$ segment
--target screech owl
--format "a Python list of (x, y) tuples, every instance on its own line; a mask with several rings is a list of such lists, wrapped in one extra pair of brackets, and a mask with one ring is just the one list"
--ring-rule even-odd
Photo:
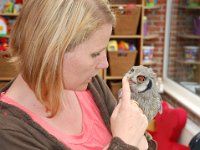
[[(149, 68), (141, 65), (139, 66), (134, 66), (124, 75), (127, 76), (129, 82), (131, 93), (131, 99), (132, 99), (138, 102), (139, 106), (143, 111), (147, 118), (149, 122), (153, 119), (158, 112), (162, 112), (161, 98), (158, 88), (156, 84), (156, 75), (151, 68)], [(118, 97), (121, 98), (122, 96), (122, 89), (120, 89), (119, 92)]]

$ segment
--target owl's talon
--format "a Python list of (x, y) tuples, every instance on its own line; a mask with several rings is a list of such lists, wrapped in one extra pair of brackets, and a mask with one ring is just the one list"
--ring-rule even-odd
[(148, 142), (149, 141), (153, 139), (150, 133), (146, 132), (144, 133), (146, 134), (144, 134)]

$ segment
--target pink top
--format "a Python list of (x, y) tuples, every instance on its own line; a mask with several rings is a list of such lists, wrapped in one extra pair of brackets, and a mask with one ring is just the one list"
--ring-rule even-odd
[(54, 136), (60, 141), (62, 142), (68, 147), (75, 150), (99, 150), (103, 149), (106, 145), (108, 145), (112, 138), (104, 123), (100, 114), (100, 112), (96, 105), (90, 92), (91, 91), (84, 91), (80, 92), (75, 92), (78, 99), (81, 107), (82, 109), (82, 116), (83, 120), (82, 125), (82, 131), (81, 133), (77, 135), (69, 136), (64, 135), (48, 124), (42, 119), (16, 102), (10, 98), (6, 97), (4, 93), (1, 93), (0, 97), (2, 101), (15, 106), (19, 108), (31, 116), (32, 119), (40, 125), (49, 133)]

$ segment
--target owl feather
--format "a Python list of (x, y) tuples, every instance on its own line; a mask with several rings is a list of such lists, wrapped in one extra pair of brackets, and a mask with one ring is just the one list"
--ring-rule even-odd
[[(124, 75), (127, 76), (129, 82), (131, 94), (131, 100), (134, 100), (138, 102), (139, 106), (143, 111), (143, 112), (146, 116), (149, 122), (155, 117), (158, 112), (162, 112), (161, 98), (156, 82), (156, 75), (153, 71), (152, 68), (149, 68), (141, 65), (139, 66), (134, 66)], [(122, 89), (120, 89), (118, 93), (118, 98), (120, 99), (122, 96)]]

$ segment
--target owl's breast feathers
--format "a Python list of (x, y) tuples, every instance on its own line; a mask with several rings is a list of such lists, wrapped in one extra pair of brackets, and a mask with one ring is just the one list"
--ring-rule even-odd
[(146, 92), (146, 91), (151, 89), (152, 87), (152, 80), (149, 80), (149, 82), (145, 90), (137, 92), (139, 93), (143, 93)]
[(137, 92), (139, 93), (133, 92), (131, 94), (131, 98), (135, 100), (139, 103), (139, 107), (143, 110), (144, 113), (147, 117), (148, 121), (152, 120), (158, 112), (162, 112), (161, 99), (161, 97), (157, 90), (151, 82), (149, 85), (151, 84), (152, 88), (150, 90), (147, 88), (149, 90), (145, 90), (145, 92)]

